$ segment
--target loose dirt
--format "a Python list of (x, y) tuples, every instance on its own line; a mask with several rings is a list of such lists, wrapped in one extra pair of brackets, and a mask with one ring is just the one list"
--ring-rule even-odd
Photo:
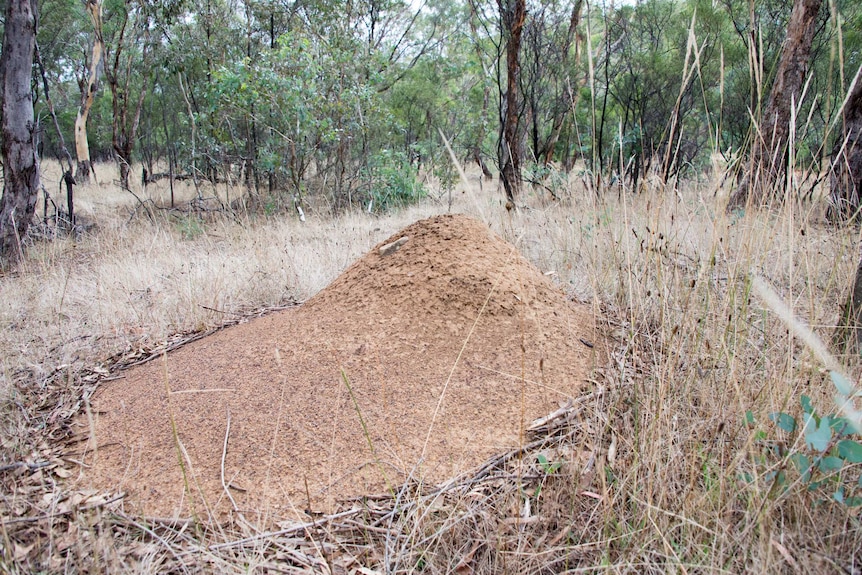
[[(82, 481), (98, 489), (125, 492), (127, 508), (148, 515), (221, 517), (235, 509), (245, 513), (266, 512), (270, 518), (296, 517), (303, 512), (332, 512), (340, 501), (365, 494), (384, 492), (408, 479), (434, 484), (477, 465), (495, 453), (518, 445), (528, 424), (585, 391), (585, 381), (596, 357), (594, 318), (590, 308), (575, 304), (510, 245), (475, 219), (453, 214), (416, 222), (371, 250), (326, 288), (301, 306), (232, 326), (122, 374), (123, 378), (104, 383), (92, 401), (93, 430)], [(406, 236), (400, 245), (380, 250)]]

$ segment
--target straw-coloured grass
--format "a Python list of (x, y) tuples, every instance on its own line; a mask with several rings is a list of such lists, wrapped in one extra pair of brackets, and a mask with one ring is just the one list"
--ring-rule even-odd
[[(448, 210), (446, 203), (432, 201), (386, 217), (353, 214), (334, 219), (314, 213), (302, 224), (291, 213), (269, 218), (246, 216), (205, 218), (156, 210), (154, 219), (129, 214), (138, 202), (106, 188), (83, 190), (80, 211), (97, 225), (79, 237), (35, 242), (22, 269), (0, 279), (0, 347), (11, 352), (2, 354), (3, 495), (0, 562), (10, 571), (259, 572), (399, 573), (654, 572), (855, 572), (862, 547), (858, 511), (829, 499), (829, 486), (808, 490), (786, 458), (806, 445), (778, 428), (768, 415), (781, 411), (800, 416), (800, 395), (809, 395), (820, 413), (834, 413), (831, 384), (821, 362), (751, 290), (753, 273), (763, 278), (806, 324), (827, 341), (857, 261), (857, 232), (824, 227), (819, 205), (790, 203), (772, 211), (726, 216), (714, 183), (682, 184), (674, 191), (652, 181), (640, 195), (606, 190), (597, 198), (573, 178), (564, 200), (558, 203), (530, 190), (519, 211), (506, 212), (499, 192), (459, 185), (455, 209), (477, 215), (501, 233), (578, 300), (591, 302), (608, 340), (609, 360), (592, 375), (596, 389), (526, 436), (522, 448), (476, 465), (476, 471), (437, 487), (409, 485), (345, 505), (342, 513), (276, 529), (248, 523), (217, 526), (124, 514), (121, 500), (107, 501), (99, 494), (69, 492), (62, 480), (74, 466), (58, 457), (70, 417), (86, 409), (86, 397), (115, 361), (130, 361), (164, 345), (254, 310), (308, 298), (372, 245), (417, 218)], [(858, 464), (843, 468), (839, 480), (851, 484), (860, 474)], [(781, 486), (768, 474), (780, 468), (790, 480)], [(854, 358), (842, 358), (851, 376), (860, 373)]]

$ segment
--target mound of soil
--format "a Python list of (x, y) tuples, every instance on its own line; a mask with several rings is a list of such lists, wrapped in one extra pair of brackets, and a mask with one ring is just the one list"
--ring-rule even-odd
[(104, 383), (93, 401), (94, 425), (83, 480), (98, 489), (126, 492), (133, 510), (149, 515), (223, 515), (234, 507), (245, 513), (266, 510), (270, 517), (295, 517), (299, 509), (330, 513), (338, 501), (364, 494), (381, 492), (410, 478), (432, 484), (473, 467), (497, 452), (518, 445), (528, 424), (581, 393), (594, 356), (595, 329), (591, 310), (574, 304), (510, 245), (473, 218), (443, 215), (413, 224), (370, 251), (321, 292), (301, 306), (230, 327), (124, 373), (124, 378)]

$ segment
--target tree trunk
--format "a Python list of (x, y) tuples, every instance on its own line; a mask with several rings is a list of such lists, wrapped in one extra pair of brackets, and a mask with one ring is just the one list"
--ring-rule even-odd
[[(581, 83), (586, 81), (586, 77), (577, 81), (574, 88), (562, 91), (557, 106), (557, 110), (553, 117), (551, 132), (536, 159), (542, 158), (542, 163), (547, 167), (553, 160), (556, 146), (560, 136), (564, 122), (569, 113), (574, 114), (579, 96), (579, 88)], [(571, 47), (577, 36), (576, 32), (580, 22), (583, 0), (576, 0), (573, 6), (567, 31), (562, 48), (560, 52), (564, 62), (568, 62)], [(576, 43), (574, 69), (580, 70), (580, 51)]]
[(526, 0), (498, 0), (504, 34), (506, 38), (506, 54), (507, 86), (501, 109), (502, 126), (498, 157), (501, 168), (501, 175), (508, 201), (513, 203), (520, 191), (521, 179), (521, 148), (520, 97), (518, 89), (520, 70), (519, 56), (522, 33), (526, 17)]
[[(43, 84), (44, 98), (47, 104), (57, 135), (60, 148), (64, 157), (60, 159), (60, 166), (64, 168), (63, 181), (66, 184), (68, 221), (70, 226), (74, 228), (75, 222), (74, 199), (73, 190), (74, 178), (72, 177), (73, 163), (71, 155), (68, 151), (63, 134), (58, 121), (54, 105), (50, 96), (49, 85), (44, 65), (42, 61), (38, 41), (35, 45), (34, 55), (34, 59), (38, 66)], [(63, 158), (67, 160), (67, 165), (63, 166)]]
[(89, 182), (91, 167), (87, 130), (88, 116), (94, 102), (98, 84), (98, 80), (104, 46), (101, 15), (102, 9), (102, 0), (84, 0), (85, 6), (94, 28), (94, 40), (90, 65), (87, 78), (86, 85), (81, 84), (81, 102), (76, 117), (74, 134), (77, 160), (76, 182)]
[[(130, 58), (121, 58), (126, 47), (126, 34), (129, 23), (130, 12), (123, 14), (123, 18), (113, 50), (113, 57), (106, 51), (105, 56), (106, 60), (105, 73), (112, 95), (112, 145), (119, 168), (121, 187), (125, 190), (130, 190), (129, 181), (133, 150), (152, 66), (150, 60), (150, 33), (147, 21), (136, 21), (133, 25), (137, 28), (138, 36), (131, 41), (142, 44), (142, 59), (139, 67), (134, 67)], [(132, 98), (132, 79), (141, 77), (141, 84), (137, 99)], [(137, 18), (145, 18), (145, 15), (137, 14)]]
[(861, 66), (854, 79), (842, 111), (843, 128), (833, 148), (830, 175), (830, 204), (827, 210), (827, 218), (834, 223), (848, 223), (860, 220), (859, 213), (862, 206), (862, 68)]
[(862, 260), (861, 258), (855, 273), (855, 278), (841, 311), (841, 316), (833, 334), (833, 345), (839, 354), (859, 354), (862, 350)]
[[(842, 111), (844, 123), (841, 136), (835, 144), (830, 177), (830, 205), (827, 211), (827, 216), (832, 222), (843, 223), (859, 220), (860, 198), (862, 194), (862, 68), (861, 66), (854, 79)], [(841, 316), (833, 336), (833, 343), (838, 349), (839, 353), (848, 353), (859, 354), (862, 350), (862, 259), (860, 259), (853, 284), (842, 308)]]
[[(482, 147), (486, 134), (486, 128), (488, 121), (488, 112), (490, 97), (490, 90), (491, 86), (487, 79), (483, 77), (483, 93), (482, 108), (479, 119), (479, 126), (475, 138), (475, 142), (473, 148), (473, 158), (482, 171), (484, 179), (493, 180), (493, 176), (482, 158)], [(474, 4), (470, 3), (471, 12), (469, 20), (472, 40), (473, 40), (477, 61), (482, 68), (485, 76), (488, 75), (483, 61), (481, 44), (480, 43), (475, 20), (476, 16), (476, 12)]]
[(35, 0), (11, 0), (7, 1), (2, 51), (0, 55), (0, 106), (2, 110), (2, 122), (0, 128), (2, 158), (4, 167), (4, 185), (0, 208), (0, 262), (4, 265), (14, 262), (22, 252), (20, 242), (26, 233), (34, 213), (40, 181), (38, 159), (34, 136), (37, 130), (31, 92), (32, 71), (38, 15), (38, 8)]
[(759, 125), (753, 128), (752, 145), (747, 164), (741, 171), (737, 189), (731, 196), (727, 206), (727, 212), (742, 207), (749, 203), (758, 207), (776, 197), (778, 191), (785, 188), (790, 128), (793, 106), (798, 104), (808, 70), (811, 48), (817, 16), (823, 0), (794, 0), (790, 19), (775, 78), (764, 114)]

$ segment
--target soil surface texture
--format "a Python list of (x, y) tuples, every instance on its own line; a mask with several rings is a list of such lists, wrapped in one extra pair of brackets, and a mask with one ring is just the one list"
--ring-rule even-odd
[(587, 390), (585, 381), (596, 359), (594, 315), (589, 307), (572, 303), (558, 287), (483, 223), (466, 216), (448, 214), (417, 222), (378, 245), (304, 305), (237, 324), (121, 374), (122, 378), (103, 383), (93, 400), (91, 435), (83, 475), (85, 485), (126, 494), (127, 510), (155, 516), (223, 517), (233, 511), (279, 519), (305, 517), (302, 512), (331, 512), (345, 499), (389, 490), (409, 479), (433, 484), (475, 467), (494, 454), (519, 445), (530, 422), (549, 413)]

